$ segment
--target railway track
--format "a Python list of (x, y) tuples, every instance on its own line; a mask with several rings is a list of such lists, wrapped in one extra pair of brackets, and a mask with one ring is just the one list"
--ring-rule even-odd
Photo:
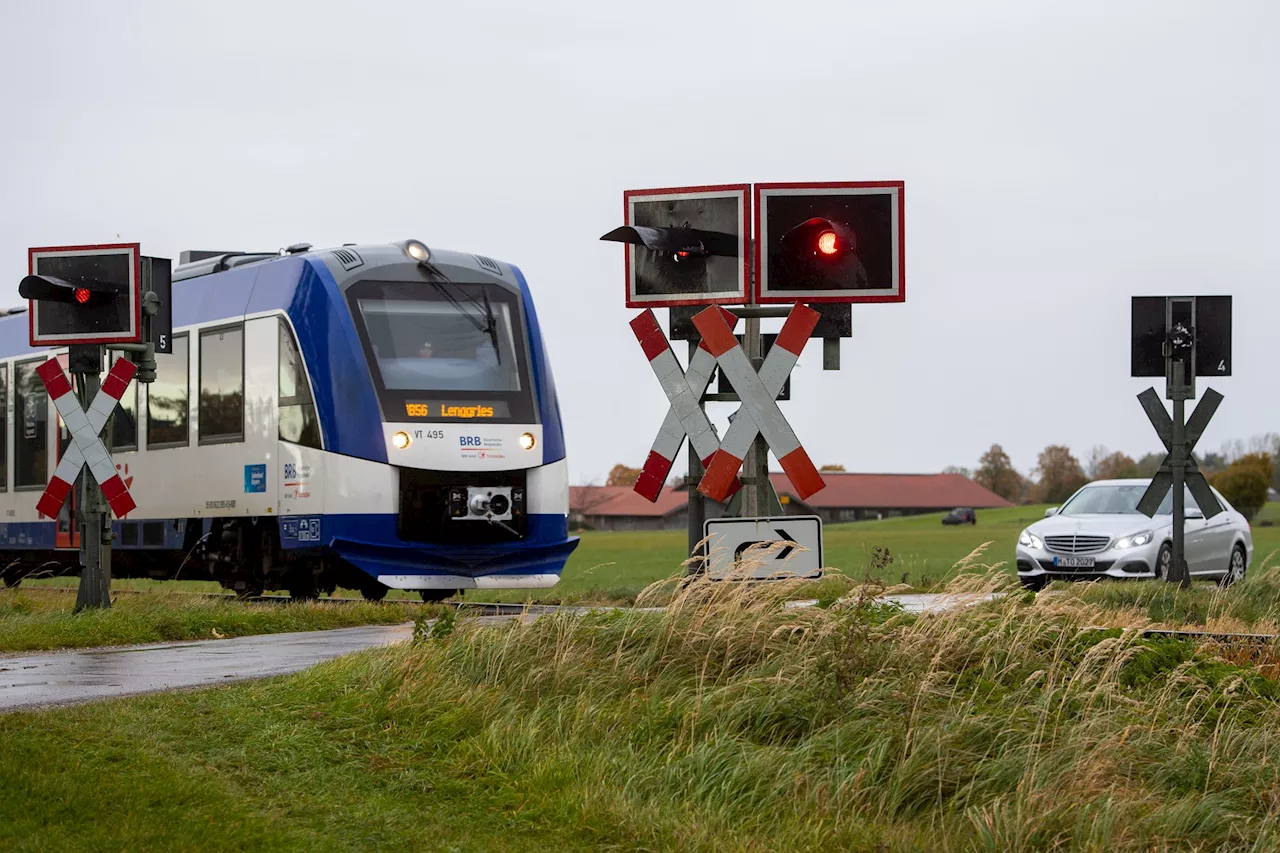
[[(453, 608), (468, 614), (491, 616), (549, 613), (558, 610), (560, 605), (456, 601), (430, 602)], [(266, 595), (254, 597), (240, 597), (230, 593), (199, 592), (178, 590), (169, 591), (126, 589), (112, 590), (112, 595), (153, 595), (160, 591), (164, 594), (216, 600), (237, 601), (254, 604), (284, 605), (296, 601), (288, 595)], [(385, 599), (380, 602), (369, 602), (362, 598), (346, 598), (320, 597), (309, 601), (320, 604), (382, 603), (424, 606), (430, 603), (412, 599)], [(37, 589), (57, 592), (78, 593), (77, 587), (31, 587)]]
[[(438, 604), (456, 609), (461, 614), (481, 616), (517, 616), (523, 614), (537, 615), (555, 612), (563, 608), (576, 609), (594, 609), (590, 606), (457, 601), (445, 601)], [(1227, 632), (1188, 629), (1140, 628), (1141, 637), (1148, 638), (1200, 639), (1223, 643), (1274, 644), (1280, 641), (1280, 634)], [(281, 605), (295, 601), (287, 595), (266, 595), (244, 599), (230, 593), (182, 591), (165, 591), (165, 594), (262, 604)], [(311, 599), (314, 603), (331, 604), (370, 603), (390, 603), (425, 606), (426, 602), (409, 599), (385, 599), (381, 602), (367, 602), (362, 598), (322, 598)], [(906, 599), (942, 599), (948, 597), (946, 593), (897, 596)], [(157, 590), (116, 589), (112, 593), (135, 595), (155, 594)], [(73, 593), (78, 591), (76, 587), (34, 587), (51, 591)], [(789, 607), (802, 607), (814, 605), (817, 600), (798, 600), (787, 603)], [(1115, 628), (1104, 626), (1093, 626), (1084, 630), (1107, 631)], [(599, 605), (600, 608), (619, 609), (620, 605)], [(924, 607), (908, 607), (907, 609), (922, 612)], [(650, 610), (660, 610), (664, 608), (644, 608)]]

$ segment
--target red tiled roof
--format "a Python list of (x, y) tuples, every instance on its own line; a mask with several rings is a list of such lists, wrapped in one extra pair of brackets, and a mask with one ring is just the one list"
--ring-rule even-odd
[(591, 487), (570, 487), (570, 512), (591, 516), (633, 516), (662, 517), (687, 505), (687, 491), (664, 488), (657, 501), (652, 503), (634, 491), (631, 487), (613, 486)]
[[(826, 487), (803, 502), (814, 508), (906, 509), (949, 509), (959, 507), (985, 508), (1008, 507), (1014, 505), (961, 474), (877, 474), (823, 472)], [(769, 475), (775, 490), (780, 494), (795, 494), (785, 474), (777, 473)]]
[[(823, 472), (826, 487), (802, 503), (813, 508), (848, 509), (931, 509), (940, 510), (963, 507), (979, 509), (1014, 506), (1014, 505), (960, 474), (874, 474)], [(593, 516), (663, 517), (684, 507), (687, 502), (687, 490), (664, 488), (656, 503), (651, 503), (628, 486), (581, 487), (570, 487), (570, 508), (572, 513)], [(787, 494), (798, 501), (788, 478), (783, 473), (771, 473), (771, 481), (778, 495)]]

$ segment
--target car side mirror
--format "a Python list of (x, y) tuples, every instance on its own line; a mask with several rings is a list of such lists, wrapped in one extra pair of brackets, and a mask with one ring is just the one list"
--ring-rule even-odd
[(1056, 506), (1052, 508), (1046, 509), (1045, 514), (1045, 518), (1051, 517), (1057, 514), (1059, 510)]

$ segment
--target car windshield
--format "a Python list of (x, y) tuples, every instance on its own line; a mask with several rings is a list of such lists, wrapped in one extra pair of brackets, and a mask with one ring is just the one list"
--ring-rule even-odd
[(510, 305), (497, 301), (489, 307), (494, 321), (490, 330), (484, 306), (457, 302), (425, 300), (361, 298), (358, 303), (384, 385), (388, 390), (424, 392), (455, 391), (482, 392), (516, 392), (521, 390), (521, 378), (513, 335)]
[[(1125, 484), (1093, 485), (1087, 486), (1073, 496), (1060, 510), (1060, 515), (1073, 516), (1100, 514), (1135, 514), (1139, 512), (1137, 506), (1147, 488), (1147, 482), (1137, 482), (1132, 485)], [(1156, 513), (1158, 515), (1172, 515), (1172, 489), (1165, 496)], [(1194, 510), (1198, 506), (1188, 489), (1185, 493), (1185, 507)]]

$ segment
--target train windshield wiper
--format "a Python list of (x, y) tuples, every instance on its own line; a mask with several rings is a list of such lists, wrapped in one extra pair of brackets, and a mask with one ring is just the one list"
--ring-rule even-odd
[[(482, 292), (483, 302), (478, 301), (449, 280), (447, 276), (432, 266), (421, 264), (432, 273), (427, 280), (479, 331), (487, 334), (493, 347), (499, 364), (501, 363), (501, 356), (496, 325), (496, 318), (490, 304), (487, 291)], [(446, 286), (446, 282), (453, 285), (465, 300), (478, 311), (483, 311), (483, 322), (476, 317), (451, 294)]]

